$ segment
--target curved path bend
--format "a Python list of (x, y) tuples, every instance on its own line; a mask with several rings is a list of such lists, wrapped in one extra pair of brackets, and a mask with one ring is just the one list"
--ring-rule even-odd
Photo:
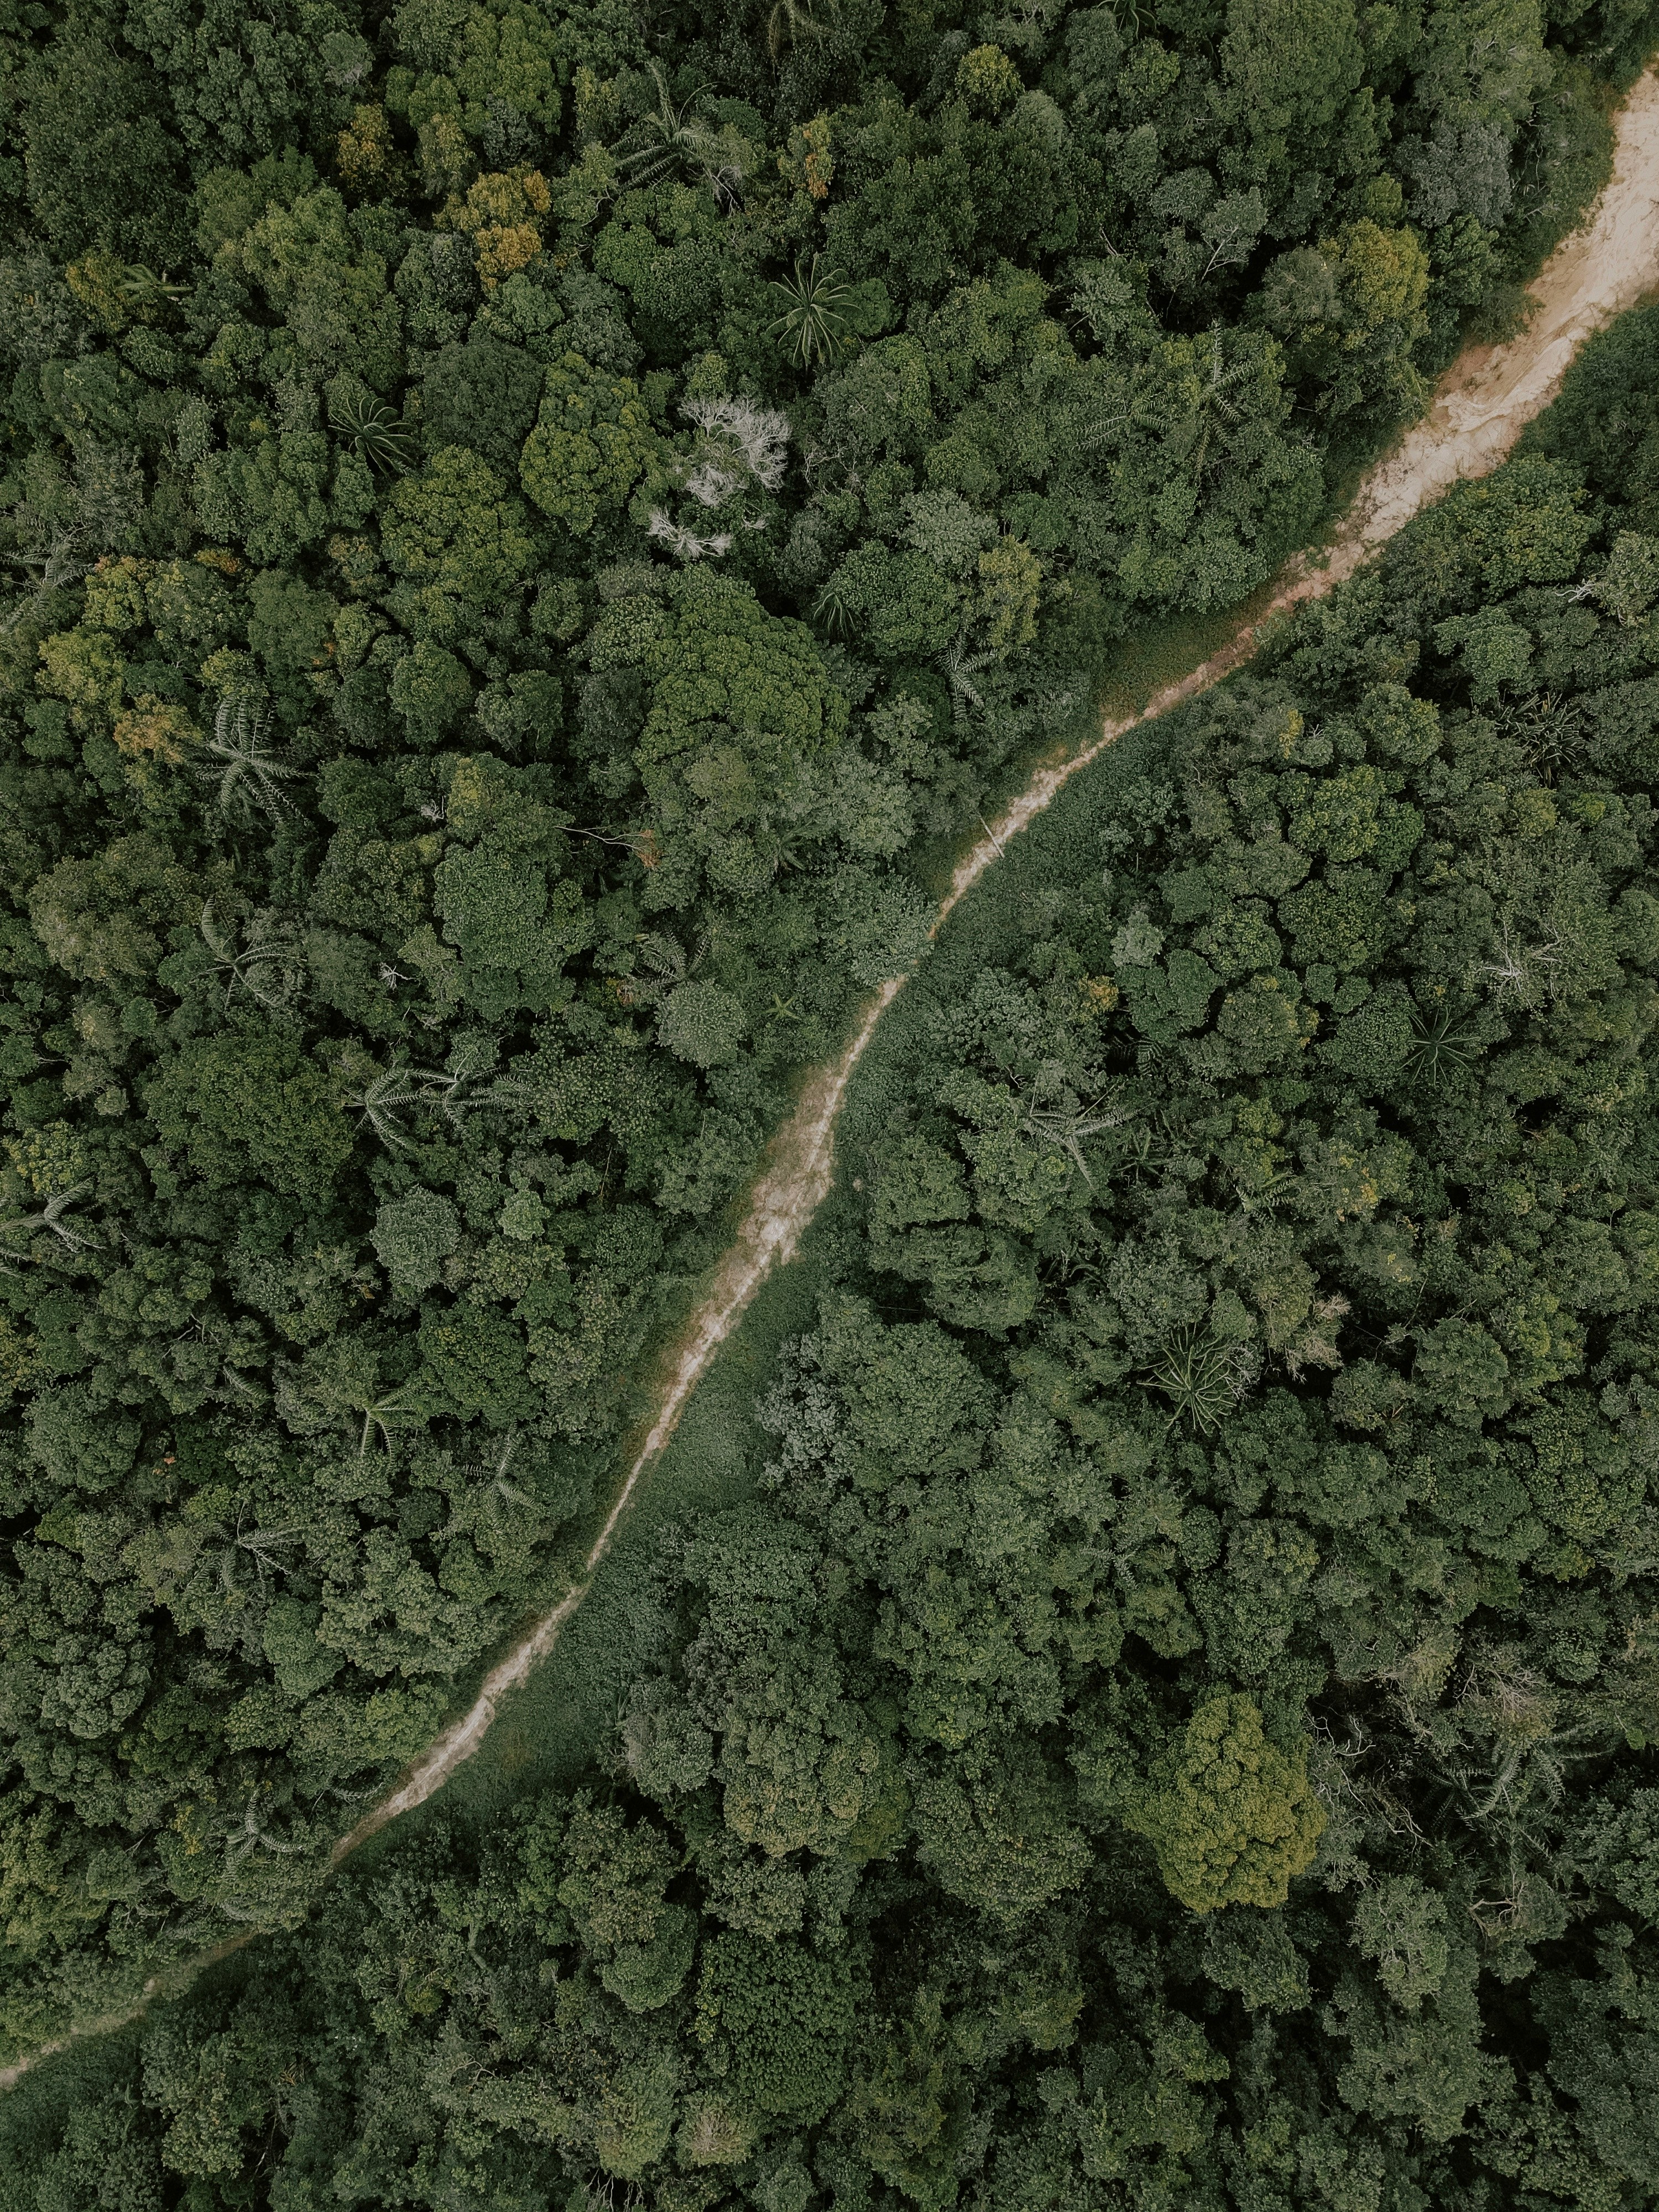
[[(1266, 623), (1350, 577), (1378, 547), (1456, 481), (1487, 474), (1505, 458), (1522, 430), (1553, 398), (1576, 351), (1597, 328), (1659, 285), (1659, 66), (1639, 79), (1617, 113), (1614, 173), (1584, 226), (1563, 242), (1528, 289), (1533, 307), (1526, 328), (1509, 344), (1467, 350), (1441, 379), (1431, 410), (1368, 472), (1327, 548), (1291, 562), (1265, 606), (1241, 622), (1220, 649), (1156, 693), (1136, 715), (1105, 724), (1094, 741), (1063, 760), (1039, 769), (956, 868), (932, 934), (1020, 831), (1118, 738), (1207, 690), (1251, 658)], [(866, 1006), (858, 1030), (837, 1059), (811, 1074), (792, 1115), (773, 1138), (741, 1225), (668, 1358), (654, 1419), (574, 1582), (486, 1675), (471, 1707), (436, 1739), (395, 1789), (333, 1846), (336, 1865), (380, 1829), (427, 1801), (481, 1744), (503, 1700), (548, 1656), (586, 1595), (647, 1470), (669, 1440), (694, 1389), (772, 1268), (788, 1261), (830, 1186), (836, 1122), (850, 1078), (905, 978), (890, 980)], [(0, 2090), (64, 2045), (64, 2039), (0, 2071)], [(83, 2032), (88, 2035), (128, 2024), (143, 2002)], [(207, 1956), (222, 1959), (251, 1937), (230, 1937)]]
[[(1553, 398), (1566, 368), (1589, 335), (1659, 284), (1659, 66), (1641, 77), (1617, 114), (1614, 173), (1586, 224), (1561, 244), (1528, 289), (1534, 307), (1523, 332), (1506, 345), (1468, 349), (1443, 377), (1431, 409), (1365, 477), (1329, 544), (1319, 556), (1292, 560), (1266, 606), (1238, 627), (1218, 651), (1156, 693), (1139, 714), (1105, 725), (1093, 742), (1060, 762), (1040, 768), (957, 867), (932, 933), (1025, 826), (1119, 737), (1204, 691), (1251, 658), (1265, 624), (1349, 578), (1379, 546), (1458, 480), (1485, 475), (1504, 460), (1524, 427)], [(838, 1059), (811, 1074), (792, 1115), (774, 1136), (741, 1226), (672, 1354), (653, 1423), (586, 1559), (580, 1577), (485, 1677), (472, 1708), (440, 1736), (398, 1786), (335, 1847), (337, 1863), (389, 1821), (422, 1803), (477, 1749), (504, 1698), (545, 1657), (586, 1595), (647, 1470), (670, 1438), (692, 1392), (771, 1268), (787, 1261), (830, 1186), (836, 1127), (849, 1079), (905, 978), (890, 980), (866, 1006), (859, 1030)]]

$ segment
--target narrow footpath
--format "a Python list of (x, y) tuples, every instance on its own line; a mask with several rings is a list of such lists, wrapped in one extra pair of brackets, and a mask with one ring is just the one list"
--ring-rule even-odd
[[(1316, 557), (1292, 560), (1274, 594), (1213, 653), (1161, 690), (1130, 720), (1107, 723), (1092, 743), (1063, 761), (1039, 769), (957, 866), (931, 933), (935, 937), (952, 908), (1061, 789), (1129, 729), (1162, 715), (1212, 686), (1250, 659), (1265, 625), (1303, 602), (1328, 594), (1425, 507), (1461, 479), (1480, 477), (1502, 463), (1522, 430), (1554, 398), (1566, 368), (1589, 335), (1659, 285), (1659, 67), (1639, 79), (1618, 114), (1614, 173), (1588, 223), (1562, 243), (1528, 289), (1535, 307), (1524, 331), (1508, 345), (1469, 349), (1442, 378), (1432, 408), (1365, 477), (1331, 542)], [(849, 1079), (905, 978), (890, 980), (867, 1005), (858, 1030), (838, 1060), (811, 1075), (793, 1115), (775, 1135), (738, 1234), (670, 1357), (656, 1416), (586, 1559), (580, 1578), (487, 1675), (471, 1710), (438, 1738), (400, 1785), (336, 1845), (337, 1863), (385, 1825), (426, 1801), (478, 1747), (502, 1699), (546, 1656), (586, 1594), (647, 1469), (668, 1442), (695, 1388), (772, 1267), (787, 1261), (830, 1186), (836, 1127)]]
[[(1107, 724), (1087, 747), (1037, 770), (957, 867), (932, 933), (1020, 832), (1121, 735), (1200, 694), (1249, 659), (1266, 623), (1349, 578), (1379, 546), (1458, 480), (1484, 476), (1504, 460), (1524, 427), (1550, 403), (1578, 348), (1595, 330), (1659, 285), (1659, 67), (1638, 80), (1617, 114), (1614, 174), (1587, 223), (1559, 247), (1528, 289), (1535, 307), (1523, 332), (1507, 345), (1468, 349), (1442, 378), (1432, 408), (1366, 476), (1330, 543), (1317, 556), (1292, 560), (1268, 603), (1241, 623), (1218, 650), (1158, 691), (1135, 716)], [(487, 1674), (471, 1708), (438, 1737), (397, 1787), (334, 1846), (337, 1864), (389, 1823), (426, 1802), (480, 1746), (506, 1697), (548, 1656), (587, 1594), (645, 1475), (672, 1434), (693, 1391), (772, 1268), (787, 1262), (830, 1186), (836, 1124), (850, 1078), (905, 979), (890, 980), (867, 1005), (857, 1032), (837, 1060), (810, 1075), (793, 1113), (774, 1137), (738, 1231), (667, 1358), (655, 1417), (574, 1582)], [(1, 2091), (64, 2045), (55, 2043), (0, 2071)], [(153, 1984), (139, 2004), (84, 2033), (106, 2032), (128, 2024), (158, 1989)], [(230, 1937), (198, 1963), (225, 1957), (252, 1937)]]

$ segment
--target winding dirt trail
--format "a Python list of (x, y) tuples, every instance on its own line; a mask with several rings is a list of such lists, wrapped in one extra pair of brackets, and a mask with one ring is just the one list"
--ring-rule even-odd
[[(1614, 173), (1588, 223), (1562, 244), (1528, 289), (1536, 307), (1527, 328), (1511, 344), (1468, 349), (1443, 377), (1432, 408), (1366, 476), (1330, 544), (1318, 556), (1291, 562), (1273, 596), (1213, 654), (1158, 691), (1136, 715), (1105, 725), (1097, 738), (1073, 756), (1038, 769), (957, 867), (932, 933), (1019, 833), (1118, 738), (1207, 690), (1251, 658), (1266, 623), (1350, 577), (1375, 550), (1457, 480), (1486, 474), (1505, 457), (1523, 428), (1549, 403), (1577, 349), (1595, 329), (1659, 285), (1659, 66), (1641, 77), (1618, 112)], [(830, 1186), (836, 1127), (849, 1079), (905, 978), (890, 980), (867, 1005), (859, 1030), (838, 1059), (809, 1078), (793, 1114), (774, 1137), (744, 1218), (669, 1361), (655, 1418), (575, 1581), (485, 1677), (471, 1708), (438, 1737), (399, 1785), (334, 1846), (336, 1865), (382, 1827), (427, 1801), (480, 1746), (503, 1700), (551, 1650), (586, 1595), (647, 1470), (669, 1440), (694, 1389), (773, 1267), (787, 1261)], [(10, 2087), (28, 2068), (67, 2046), (64, 2038), (0, 2071), (0, 2091)], [(82, 2033), (95, 2034), (129, 2024), (161, 1985), (153, 1982), (139, 2003)], [(251, 1936), (228, 1938), (198, 1964), (228, 1956)]]
[[(1062, 761), (1039, 769), (957, 867), (932, 929), (934, 937), (952, 908), (1060, 789), (1129, 729), (1158, 717), (1208, 688), (1250, 658), (1265, 623), (1351, 576), (1374, 550), (1455, 481), (1490, 472), (1555, 393), (1566, 368), (1587, 336), (1659, 283), (1659, 67), (1640, 78), (1618, 115), (1614, 173), (1589, 222), (1560, 246), (1528, 289), (1537, 304), (1526, 330), (1512, 344), (1468, 349), (1443, 377), (1431, 410), (1365, 477), (1328, 548), (1316, 560), (1293, 560), (1268, 603), (1217, 653), (1157, 693), (1136, 716), (1105, 726), (1093, 743)], [(581, 1577), (486, 1677), (472, 1708), (439, 1738), (395, 1791), (336, 1846), (337, 1863), (389, 1821), (424, 1802), (478, 1747), (504, 1695), (520, 1684), (552, 1648), (587, 1591), (647, 1470), (668, 1441), (695, 1387), (772, 1267), (787, 1261), (830, 1186), (836, 1124), (850, 1077), (905, 980), (890, 980), (867, 1005), (859, 1030), (839, 1059), (811, 1077), (791, 1118), (775, 1135), (742, 1225), (678, 1345), (653, 1423), (586, 1560)]]

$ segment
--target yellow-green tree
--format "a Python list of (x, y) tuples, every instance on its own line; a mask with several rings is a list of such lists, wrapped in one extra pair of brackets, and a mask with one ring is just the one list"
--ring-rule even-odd
[(546, 514), (566, 523), (578, 536), (588, 533), (601, 514), (621, 508), (640, 480), (657, 449), (647, 412), (633, 381), (592, 368), (580, 355), (571, 352), (549, 369), (537, 425), (524, 444), (520, 475), (526, 492)]
[(1291, 1758), (1266, 1738), (1261, 1711), (1243, 1695), (1224, 1694), (1205, 1702), (1194, 1715), (1162, 1782), (1143, 1793), (1126, 1824), (1152, 1841), (1166, 1887), (1193, 1911), (1204, 1913), (1240, 1903), (1273, 1909), (1285, 1903), (1290, 1881), (1310, 1865), (1326, 1818), (1306, 1775), (1305, 1755)]

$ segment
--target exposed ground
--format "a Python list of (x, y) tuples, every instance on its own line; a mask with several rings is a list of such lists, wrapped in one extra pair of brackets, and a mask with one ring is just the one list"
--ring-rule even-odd
[[(1349, 578), (1383, 542), (1458, 480), (1487, 474), (1505, 458), (1522, 429), (1554, 397), (1568, 364), (1590, 333), (1659, 284), (1659, 71), (1640, 78), (1619, 113), (1614, 173), (1588, 223), (1563, 243), (1528, 289), (1535, 306), (1521, 336), (1504, 345), (1468, 349), (1442, 378), (1432, 408), (1365, 477), (1332, 541), (1316, 560), (1296, 559), (1264, 607), (1258, 605), (1218, 651), (1158, 691), (1135, 716), (1106, 723), (1096, 740), (1065, 759), (1040, 768), (957, 867), (933, 933), (1018, 832), (1049, 805), (1060, 789), (1128, 729), (1169, 712), (1249, 659), (1265, 623)], [(890, 980), (867, 1006), (859, 1030), (838, 1060), (811, 1074), (793, 1115), (775, 1136), (739, 1231), (669, 1358), (655, 1419), (586, 1559), (581, 1576), (486, 1677), (472, 1708), (439, 1738), (397, 1790), (336, 1846), (337, 1860), (390, 1820), (424, 1802), (477, 1747), (504, 1693), (520, 1684), (550, 1650), (586, 1593), (647, 1470), (668, 1440), (693, 1389), (773, 1265), (787, 1261), (830, 1187), (836, 1126), (848, 1079), (904, 979)]]
[[(1039, 768), (957, 867), (933, 929), (1064, 786), (1130, 728), (1163, 714), (1212, 685), (1252, 657), (1265, 623), (1349, 578), (1382, 543), (1459, 479), (1486, 475), (1505, 458), (1524, 427), (1549, 404), (1577, 349), (1595, 330), (1659, 285), (1659, 70), (1640, 78), (1617, 115), (1614, 174), (1584, 227), (1562, 243), (1528, 289), (1534, 307), (1522, 333), (1505, 345), (1469, 349), (1443, 376), (1431, 410), (1367, 473), (1329, 544), (1316, 558), (1294, 560), (1265, 603), (1255, 602), (1221, 647), (1074, 754)], [(837, 1060), (810, 1075), (793, 1115), (775, 1135), (739, 1229), (665, 1362), (655, 1416), (575, 1580), (487, 1674), (470, 1710), (441, 1735), (392, 1792), (335, 1845), (336, 1863), (387, 1824), (427, 1801), (480, 1745), (507, 1693), (521, 1684), (551, 1650), (587, 1593), (646, 1474), (670, 1437), (693, 1390), (773, 1267), (787, 1261), (830, 1186), (836, 1128), (848, 1080), (904, 979), (889, 981), (867, 1005), (858, 1031)], [(0, 2072), (0, 2091), (63, 2045), (56, 2043)], [(137, 2008), (88, 2033), (120, 2027)], [(234, 1937), (209, 1955), (219, 1959), (240, 1946)]]

